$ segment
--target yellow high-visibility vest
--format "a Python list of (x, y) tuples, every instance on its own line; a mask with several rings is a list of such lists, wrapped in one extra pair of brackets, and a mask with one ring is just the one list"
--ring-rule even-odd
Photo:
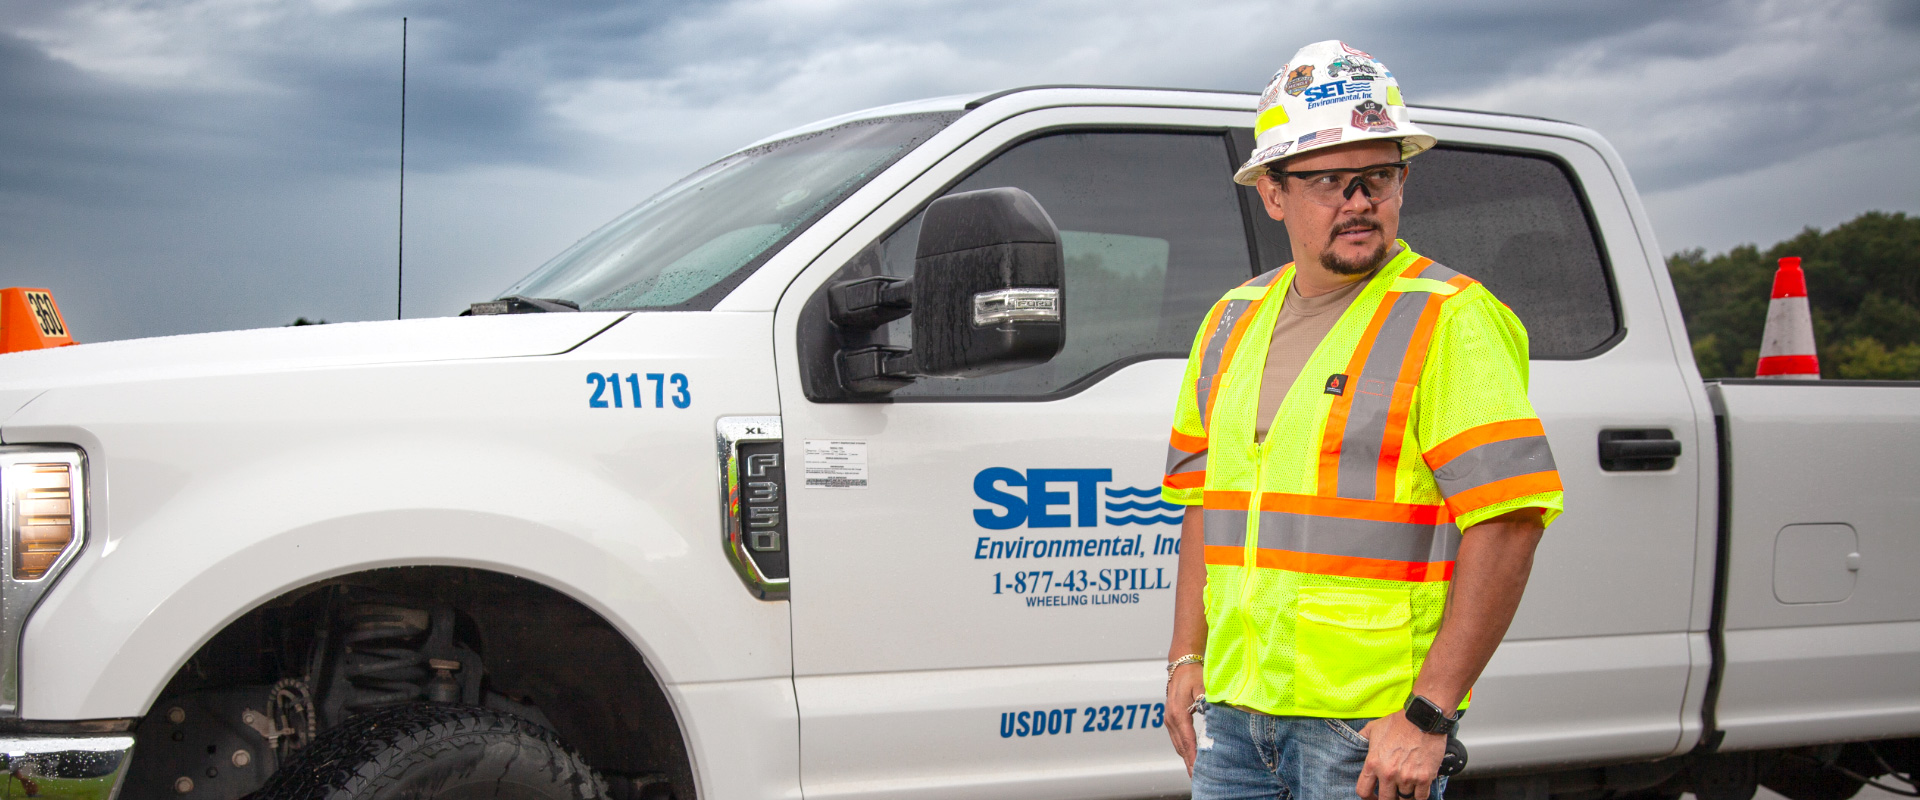
[(1316, 349), (1285, 397), (1262, 443), (1255, 436), (1263, 371), (1275, 323), (1294, 276), (1293, 265), (1260, 276), (1227, 293), (1211, 310), (1196, 337), (1181, 387), (1162, 492), (1167, 502), (1204, 506), (1207, 640), (1204, 670), (1207, 699), (1278, 715), (1354, 718), (1384, 716), (1402, 708), (1440, 625), (1462, 529), (1515, 509), (1540, 508), (1549, 524), (1563, 508), (1562, 487), (1543, 430), (1527, 396), (1529, 342), (1521, 322), (1480, 283), (1414, 253), (1401, 241), (1401, 252), (1373, 276)]

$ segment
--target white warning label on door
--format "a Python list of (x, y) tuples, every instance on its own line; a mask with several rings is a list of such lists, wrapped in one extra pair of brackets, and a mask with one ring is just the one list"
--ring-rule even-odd
[(804, 486), (808, 488), (863, 489), (868, 488), (867, 443), (863, 441), (829, 440), (810, 440), (804, 440)]

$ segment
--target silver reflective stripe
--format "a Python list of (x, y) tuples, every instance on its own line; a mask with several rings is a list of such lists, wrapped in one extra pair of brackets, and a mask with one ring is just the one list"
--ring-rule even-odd
[[(1407, 562), (1442, 562), (1455, 560), (1461, 538), (1458, 528), (1451, 523), (1435, 524), (1396, 523), (1280, 512), (1260, 512), (1258, 548), (1284, 550), (1301, 553)], [(1248, 511), (1204, 508), (1205, 542), (1207, 546), (1244, 547)]]
[(1208, 420), (1208, 404), (1213, 382), (1212, 377), (1218, 373), (1225, 348), (1235, 324), (1250, 302), (1243, 300), (1228, 301), (1202, 355), (1201, 368), (1195, 384), (1196, 409), (1204, 427)]
[(1460, 454), (1433, 472), (1441, 492), (1450, 496), (1487, 484), (1516, 476), (1557, 469), (1545, 436), (1530, 436), (1482, 444)]
[(1249, 511), (1207, 508), (1203, 510), (1203, 518), (1206, 546), (1245, 547)]
[(1189, 453), (1169, 445), (1165, 474), (1170, 475), (1181, 473), (1206, 470), (1207, 452), (1203, 451), (1199, 453)]
[(1444, 282), (1460, 276), (1460, 273), (1433, 261), (1416, 277)]
[(1398, 523), (1278, 512), (1261, 512), (1258, 547), (1332, 556), (1355, 557), (1406, 562), (1440, 562), (1455, 560), (1461, 536), (1458, 528), (1451, 523), (1437, 524)]
[(1341, 442), (1337, 496), (1356, 499), (1375, 499), (1377, 470), (1395, 385), (1421, 316), (1431, 295), (1422, 292), (1400, 294), (1389, 309), (1387, 318), (1376, 336), (1360, 376), (1350, 380), (1348, 390), (1352, 398)]
[[(1208, 404), (1213, 382), (1212, 378), (1220, 371), (1222, 358), (1235, 326), (1253, 301), (1248, 299), (1229, 299), (1226, 304), (1202, 354), (1201, 368), (1194, 387), (1198, 413), (1204, 426), (1208, 421)], [(1267, 287), (1278, 277), (1282, 270), (1273, 270), (1256, 277), (1235, 290)]]
[[(1432, 295), (1423, 291), (1402, 293), (1397, 297), (1374, 341), (1360, 375), (1350, 379), (1351, 404), (1342, 437), (1336, 495), (1344, 498), (1392, 500), (1376, 497), (1376, 478), (1395, 386), (1422, 314)], [(1415, 278), (1445, 282), (1461, 274), (1431, 261)]]

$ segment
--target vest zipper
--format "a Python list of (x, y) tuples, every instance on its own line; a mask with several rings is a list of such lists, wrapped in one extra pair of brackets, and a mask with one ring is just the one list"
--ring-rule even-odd
[[(1243, 549), (1243, 575), (1239, 608), (1243, 618), (1243, 625), (1249, 636), (1249, 646), (1242, 649), (1245, 653), (1240, 695), (1244, 697), (1250, 684), (1260, 676), (1258, 659), (1251, 643), (1260, 631), (1251, 612), (1254, 584), (1258, 574), (1257, 558), (1266, 458), (1270, 449), (1271, 433), (1271, 428), (1265, 440), (1256, 440), (1253, 446), (1254, 479), (1249, 502)], [(1283, 304), (1289, 281), (1283, 277), (1277, 282)], [(1262, 349), (1264, 365), (1264, 354), (1271, 346), (1271, 329), (1266, 344)], [(1259, 386), (1255, 386), (1255, 406), (1257, 415)], [(1269, 294), (1277, 289), (1269, 288)]]
[[(1251, 639), (1259, 634), (1251, 608), (1255, 580), (1258, 574), (1257, 559), (1265, 462), (1268, 449), (1266, 441), (1254, 445), (1254, 484), (1249, 496), (1249, 505), (1243, 549), (1243, 575), (1239, 608), (1244, 618), (1243, 624)], [(1244, 656), (1242, 691), (1243, 696), (1250, 681), (1256, 680), (1260, 673), (1255, 647), (1243, 647)]]

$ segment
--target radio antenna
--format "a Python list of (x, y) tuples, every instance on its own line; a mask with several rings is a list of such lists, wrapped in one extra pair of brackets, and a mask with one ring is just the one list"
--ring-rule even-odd
[(405, 171), (406, 93), (407, 63), (407, 32), (408, 18), (403, 16), (403, 33), (400, 120), (399, 195), (398, 212), (398, 234), (396, 274), (396, 319), (403, 319), (404, 277), (404, 205)]

